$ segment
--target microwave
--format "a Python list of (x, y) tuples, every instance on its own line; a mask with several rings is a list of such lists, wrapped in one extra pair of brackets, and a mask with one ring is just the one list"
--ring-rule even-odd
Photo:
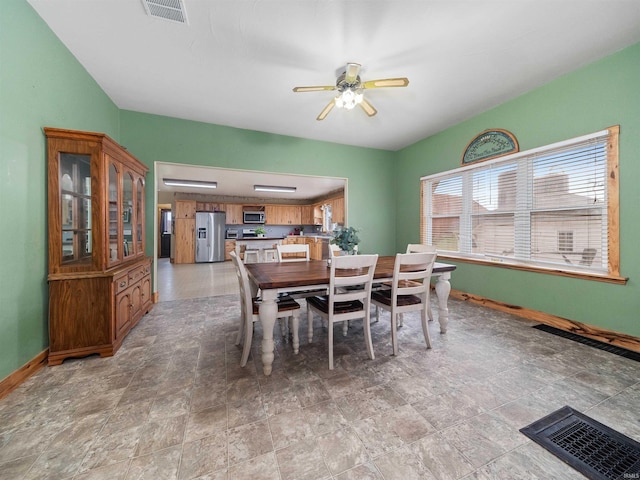
[(248, 224), (254, 223), (263, 224), (265, 223), (265, 213), (261, 211), (243, 211), (243, 223)]

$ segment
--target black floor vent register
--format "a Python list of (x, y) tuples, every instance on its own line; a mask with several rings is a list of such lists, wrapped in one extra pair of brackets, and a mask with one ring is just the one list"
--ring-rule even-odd
[(567, 406), (566, 406), (519, 430), (524, 434), (588, 478), (594, 480), (611, 480), (640, 479), (640, 443)]
[(596, 348), (624, 357), (640, 362), (640, 353), (619, 347), (603, 342), (569, 332), (543, 324), (538, 324), (531, 327), (543, 331)]

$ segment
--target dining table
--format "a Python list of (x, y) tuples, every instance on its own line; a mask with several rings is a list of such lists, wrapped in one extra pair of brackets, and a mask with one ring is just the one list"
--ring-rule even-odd
[[(330, 280), (330, 270), (326, 260), (312, 260), (308, 261), (294, 262), (249, 263), (245, 264), (248, 275), (251, 281), (254, 297), (260, 290), (259, 318), (263, 329), (262, 354), (263, 371), (266, 376), (271, 375), (274, 356), (274, 329), (278, 307), (276, 301), (280, 294), (293, 294), (313, 290), (325, 290), (329, 288)], [(435, 287), (438, 303), (438, 320), (441, 333), (446, 333), (448, 321), (448, 299), (451, 288), (450, 284), (451, 272), (456, 269), (456, 265), (436, 262), (432, 271), (432, 277), (435, 277)], [(392, 280), (396, 256), (379, 256), (374, 273), (374, 284), (387, 282)]]

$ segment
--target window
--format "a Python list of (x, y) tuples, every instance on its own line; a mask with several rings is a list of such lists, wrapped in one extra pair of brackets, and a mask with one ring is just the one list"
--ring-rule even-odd
[(459, 168), (455, 170), (422, 178), (421, 242), (435, 245), (443, 255), (482, 262), (491, 262), (534, 269), (543, 268), (557, 271), (614, 276), (619, 276), (618, 241), (618, 127), (613, 127), (593, 134)]

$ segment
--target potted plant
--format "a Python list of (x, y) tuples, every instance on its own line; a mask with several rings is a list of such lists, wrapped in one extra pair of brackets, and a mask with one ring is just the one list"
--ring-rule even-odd
[(355, 248), (359, 243), (359, 239), (357, 235), (357, 230), (353, 227), (343, 228), (338, 229), (334, 230), (332, 240), (329, 242), (332, 244), (338, 245), (340, 249), (350, 255), (353, 255), (355, 252)]
[(264, 227), (260, 226), (256, 227), (258, 228), (255, 228), (255, 234), (259, 237), (265, 237), (266, 231)]

